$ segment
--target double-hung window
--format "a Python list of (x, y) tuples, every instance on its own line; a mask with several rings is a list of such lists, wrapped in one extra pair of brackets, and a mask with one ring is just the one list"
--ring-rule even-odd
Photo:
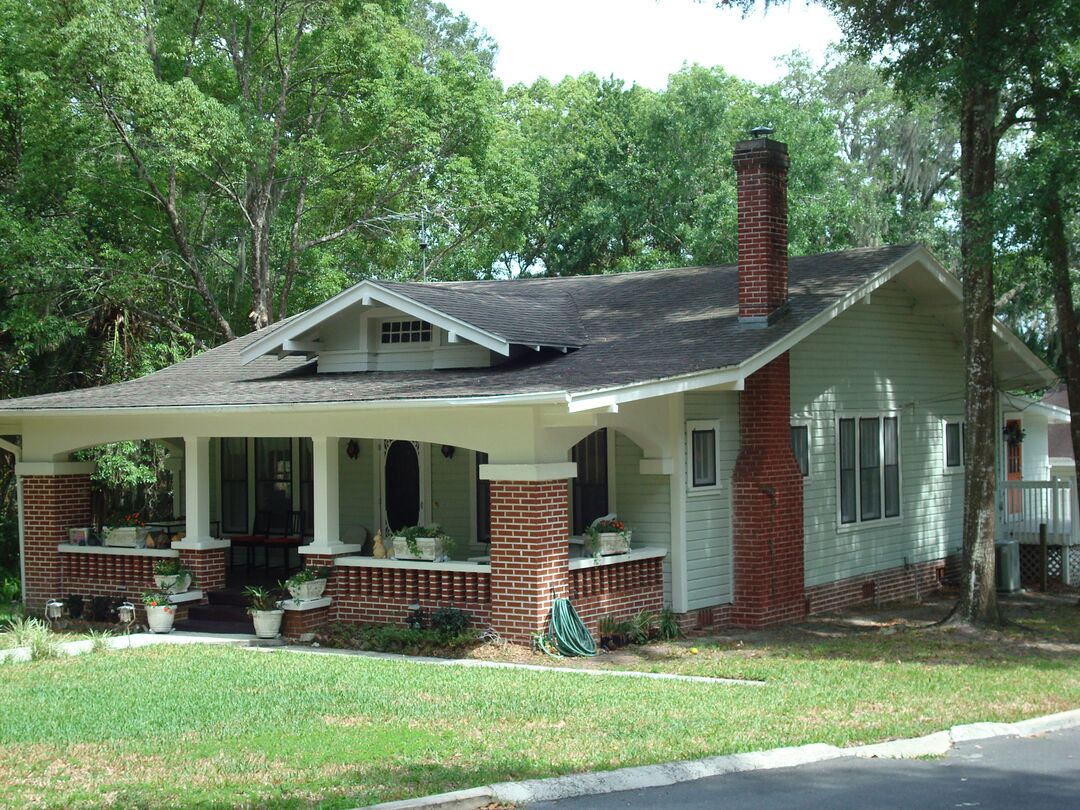
[(900, 454), (899, 417), (894, 415), (860, 415), (840, 417), (837, 422), (838, 466), (838, 508), (840, 524), (846, 525), (900, 517)]

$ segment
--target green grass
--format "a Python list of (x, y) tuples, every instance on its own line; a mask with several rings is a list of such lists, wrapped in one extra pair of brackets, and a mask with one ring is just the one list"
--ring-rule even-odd
[(699, 646), (696, 656), (685, 643), (639, 663), (643, 669), (766, 679), (766, 687), (605, 678), (574, 674), (426, 666), (397, 661), (199, 646), (150, 648), (0, 667), (0, 804), (7, 806), (92, 807), (348, 807), (501, 781), (815, 742), (849, 745), (929, 733), (956, 723), (984, 720), (1011, 721), (1080, 705), (1080, 626), (1076, 608), (1045, 611), (1015, 630), (983, 640), (942, 632), (862, 633), (844, 638), (821, 638), (791, 630)]

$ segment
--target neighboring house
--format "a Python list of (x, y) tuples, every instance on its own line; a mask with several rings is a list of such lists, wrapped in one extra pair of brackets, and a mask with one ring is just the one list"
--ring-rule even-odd
[[(459, 605), (518, 642), (543, 629), (553, 596), (569, 595), (594, 630), (599, 617), (670, 605), (689, 626), (760, 626), (863, 600), (894, 598), (935, 588), (961, 545), (964, 381), (959, 282), (919, 245), (872, 248), (787, 259), (786, 145), (763, 138), (738, 143), (739, 265), (499, 282), (418, 283), (362, 282), (313, 309), (162, 371), (127, 383), (0, 402), (0, 434), (21, 434), (20, 482), (26, 601), (33, 609), (66, 592), (119, 595), (143, 588), (153, 556), (179, 555), (197, 569), (200, 602), (246, 568), (230, 557), (229, 536), (294, 531), (311, 539), (300, 551), (307, 561), (334, 566), (328, 601), (289, 613), (286, 630), (293, 635), (329, 619), (401, 622), (413, 606)], [(167, 550), (91, 548), (65, 545), (66, 529), (88, 523), (89, 468), (68, 459), (76, 449), (130, 438), (167, 442), (186, 536)], [(367, 557), (367, 532), (438, 521), (460, 541), (451, 562), (413, 562)], [(1054, 383), (1055, 375), (1002, 325), (995, 324), (995, 377), (1001, 389), (1035, 391)], [(605, 513), (616, 513), (634, 531), (631, 553), (595, 559), (570, 540)]]
[(1038, 404), (1054, 410), (1056, 417), (1048, 426), (1047, 447), (1050, 478), (1075, 478), (1076, 472), (1070, 427), (1068, 396), (1064, 382), (1047, 392), (1040, 400)]

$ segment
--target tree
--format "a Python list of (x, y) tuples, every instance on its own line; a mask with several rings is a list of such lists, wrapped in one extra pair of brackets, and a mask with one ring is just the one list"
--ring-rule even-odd
[(967, 424), (963, 546), (963, 587), (953, 620), (968, 623), (989, 623), (999, 621), (995, 597), (993, 538), (995, 506), (996, 389), (993, 370), (993, 282), (995, 223), (994, 195), (999, 141), (1019, 120), (1031, 97), (1028, 66), (1038, 63), (1062, 41), (1076, 38), (1080, 22), (1070, 2), (1007, 2), (1003, 0), (925, 0), (915, 3), (895, 1), (871, 3), (864, 0), (828, 0), (825, 4), (836, 12), (848, 38), (866, 50), (880, 54), (890, 74), (908, 91), (932, 92), (958, 116), (960, 133), (961, 243), (966, 381), (965, 416)]

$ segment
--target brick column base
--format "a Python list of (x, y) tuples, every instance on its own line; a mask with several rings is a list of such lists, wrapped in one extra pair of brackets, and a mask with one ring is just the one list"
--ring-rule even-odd
[(40, 611), (50, 599), (61, 597), (61, 562), (57, 546), (68, 541), (68, 528), (91, 525), (90, 474), (69, 474), (65, 475), (21, 475), (22, 486), (24, 539), (23, 559), (25, 576), (23, 587), (25, 605), (29, 610)]
[(224, 589), (226, 582), (226, 565), (228, 548), (216, 548), (214, 549), (179, 549), (181, 563), (191, 569), (194, 574), (194, 582), (192, 587), (202, 590), (204, 595), (210, 591)]
[(301, 637), (313, 632), (329, 622), (330, 611), (332, 606), (327, 606), (310, 610), (285, 610), (281, 633), (286, 640), (293, 641), (301, 640)]
[(733, 544), (735, 588), (732, 621), (737, 625), (753, 627), (798, 619), (805, 615), (803, 537), (803, 481), (791, 448), (790, 428), (789, 357), (785, 353), (749, 377), (740, 400), (741, 449), (733, 472), (734, 520)]
[(568, 596), (568, 483), (565, 479), (544, 481), (491, 481), (490, 487), (491, 541), (491, 624), (504, 639), (517, 643), (528, 643), (533, 634), (546, 631), (554, 596)]

